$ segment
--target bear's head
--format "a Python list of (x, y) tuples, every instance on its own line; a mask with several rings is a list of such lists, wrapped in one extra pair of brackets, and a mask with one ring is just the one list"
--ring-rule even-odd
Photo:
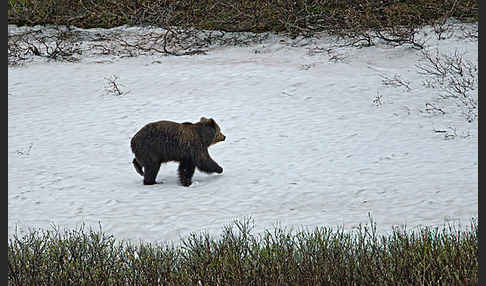
[(213, 118), (208, 119), (204, 117), (203, 116), (200, 120), (200, 122), (201, 124), (209, 127), (214, 129), (215, 134), (212, 141), (211, 141), (210, 145), (213, 145), (219, 142), (224, 141), (226, 137), (225, 136), (221, 131), (219, 125), (215, 122)]

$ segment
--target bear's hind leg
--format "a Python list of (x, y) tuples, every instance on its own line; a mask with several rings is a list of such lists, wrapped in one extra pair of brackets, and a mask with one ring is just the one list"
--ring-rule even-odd
[(144, 167), (144, 185), (152, 185), (156, 183), (155, 180), (157, 176), (158, 172), (160, 168), (160, 163), (151, 163), (149, 164), (145, 164)]
[(195, 171), (195, 167), (194, 163), (190, 160), (182, 160), (179, 165), (178, 169), (179, 177), (181, 185), (185, 186), (186, 187), (190, 186), (192, 183), (192, 178)]
[(135, 168), (136, 172), (142, 176), (144, 176), (144, 171), (143, 173), (142, 167), (136, 158), (134, 158), (132, 162)]

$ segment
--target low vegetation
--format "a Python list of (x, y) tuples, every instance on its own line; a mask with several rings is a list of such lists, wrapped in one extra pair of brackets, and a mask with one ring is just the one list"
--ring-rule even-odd
[(375, 222), (361, 226), (353, 231), (320, 227), (310, 230), (295, 231), (279, 227), (258, 234), (254, 234), (252, 219), (245, 219), (224, 227), (218, 238), (205, 233), (194, 233), (183, 239), (176, 245), (118, 241), (110, 234), (81, 227), (75, 230), (32, 230), (23, 236), (15, 235), (8, 239), (8, 275), (9, 285), (478, 285), (479, 232), (477, 219), (473, 219), (469, 227), (459, 227), (455, 225), (446, 225), (442, 227), (425, 227), (410, 232), (405, 227), (395, 228), (388, 234), (377, 234)]
[(454, 17), (464, 21), (477, 21), (479, 17), (479, 1), (475, 0), (320, 0), (264, 0), (260, 1), (238, 0), (233, 1), (213, 0), (194, 1), (190, 0), (82, 0), (78, 1), (62, 0), (8, 0), (8, 23), (19, 25), (41, 25), (50, 24), (74, 26), (85, 28), (101, 27), (108, 28), (124, 25), (149, 25), (163, 28), (173, 26), (233, 32), (260, 32), (269, 31), (296, 34), (306, 34), (319, 31), (353, 30), (357, 32), (363, 29), (378, 29), (405, 26), (439, 23), (445, 18)]
[[(300, 37), (313, 37), (323, 32), (333, 36), (344, 46), (372, 46), (378, 41), (394, 46), (407, 45), (420, 50), (426, 45), (417, 35), (421, 26), (432, 25), (439, 39), (446, 39), (452, 30), (449, 19), (454, 18), (462, 22), (477, 22), (479, 18), (479, 0), (346, 0), (267, 0), (259, 1), (237, 0), (233, 1), (213, 0), (196, 1), (190, 0), (82, 0), (78, 1), (58, 0), (8, 0), (8, 23), (20, 26), (50, 25), (56, 28), (54, 33), (40, 29), (28, 30), (24, 33), (14, 34), (9, 31), (8, 50), (9, 65), (19, 64), (31, 55), (57, 60), (76, 61), (81, 54), (87, 50), (107, 55), (134, 56), (145, 53), (157, 53), (177, 56), (203, 54), (210, 45), (244, 45), (261, 41), (268, 32), (283, 34), (292, 38)], [(86, 28), (113, 28), (121, 25), (158, 28), (135, 36), (113, 31), (107, 35), (100, 32), (88, 39), (81, 37), (79, 31), (73, 31), (71, 27)], [(85, 48), (79, 47), (82, 39), (89, 40), (93, 43)], [(478, 38), (477, 28), (466, 36)]]

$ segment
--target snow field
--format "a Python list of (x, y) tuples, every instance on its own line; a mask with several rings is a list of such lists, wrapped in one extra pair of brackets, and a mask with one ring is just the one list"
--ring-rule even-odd
[[(408, 228), (423, 225), (439, 225), (451, 221), (468, 224), (470, 218), (478, 215), (478, 150), (477, 120), (469, 124), (454, 103), (438, 100), (439, 91), (425, 87), (415, 67), (420, 56), (419, 51), (405, 47), (335, 48), (344, 59), (330, 63), (327, 54), (309, 55), (309, 47), (330, 47), (330, 39), (324, 38), (302, 47), (292, 47), (276, 36), (261, 44), (248, 47), (215, 48), (206, 55), (176, 57), (144, 56), (132, 58), (112, 58), (90, 56), (77, 63), (36, 62), (8, 69), (8, 235), (33, 227), (48, 228), (51, 224), (74, 228), (83, 222), (125, 239), (156, 241), (177, 240), (191, 232), (206, 230), (216, 234), (233, 219), (249, 216), (254, 218), (257, 232), (269, 228), (277, 223), (297, 228), (319, 226), (342, 226), (347, 229), (369, 222), (368, 213), (372, 216), (380, 231), (390, 231), (392, 226), (407, 224)], [(207, 175), (196, 171), (191, 188), (184, 188), (178, 184), (176, 163), (170, 163), (160, 168), (156, 186), (145, 186), (131, 164), (130, 139), (144, 124), (158, 120), (197, 121), (203, 116), (215, 118), (227, 140), (209, 148), (210, 155), (225, 169), (222, 175)], [(455, 38), (441, 41), (429, 41), (429, 48), (445, 52), (460, 49), (470, 59), (477, 61), (477, 42)], [(383, 86), (381, 75), (392, 76), (396, 74), (409, 81), (412, 90)], [(120, 97), (107, 92), (107, 79), (114, 74), (123, 93)], [(423, 111), (427, 102), (442, 106), (447, 112), (443, 116)], [(457, 136), (448, 140), (436, 130), (455, 130)]]

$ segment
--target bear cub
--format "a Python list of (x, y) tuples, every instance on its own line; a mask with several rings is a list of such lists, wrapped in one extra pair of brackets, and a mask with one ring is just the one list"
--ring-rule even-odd
[(181, 185), (186, 187), (192, 185), (192, 178), (196, 167), (201, 171), (207, 173), (222, 173), (223, 169), (211, 158), (208, 152), (208, 147), (219, 142), (224, 141), (226, 137), (221, 132), (220, 128), (213, 118), (209, 119), (202, 117), (199, 122), (195, 123), (186, 122), (180, 123), (169, 121), (160, 121), (147, 124), (135, 134), (131, 141), (131, 149), (134, 154), (133, 164), (137, 173), (144, 177), (143, 184), (148, 185), (155, 184), (155, 180), (161, 164), (171, 161), (179, 162), (178, 173)]

